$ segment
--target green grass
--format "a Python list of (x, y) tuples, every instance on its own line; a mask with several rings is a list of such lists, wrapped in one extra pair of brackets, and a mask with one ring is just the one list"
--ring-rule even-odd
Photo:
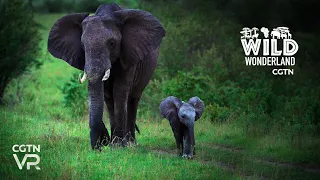
[[(154, 121), (150, 119), (137, 119), (142, 135), (137, 135), (138, 145), (134, 147), (122, 148), (115, 148), (105, 147), (102, 152), (92, 151), (89, 144), (89, 134), (88, 117), (86, 116), (80, 118), (70, 115), (70, 109), (63, 107), (63, 95), (59, 89), (71, 76), (76, 70), (64, 62), (51, 57), (46, 50), (46, 41), (49, 30), (56, 19), (62, 16), (62, 14), (37, 14), (36, 19), (41, 25), (41, 32), (43, 37), (41, 54), (39, 58), (43, 58), (44, 64), (40, 69), (32, 71), (29, 75), (24, 76), (23, 84), (25, 86), (22, 103), (0, 108), (1, 126), (0, 135), (1, 139), (0, 144), (0, 179), (147, 179), (241, 179), (250, 178), (255, 179), (261, 177), (275, 179), (319, 179), (320, 174), (304, 170), (308, 165), (319, 168), (320, 160), (319, 150), (320, 138), (311, 136), (291, 137), (281, 133), (268, 134), (257, 137), (248, 136), (238, 122), (215, 124), (206, 119), (201, 119), (196, 123), (195, 132), (197, 153), (195, 160), (185, 160), (175, 155), (175, 143), (168, 120)], [(15, 144), (41, 144), (41, 154), (40, 171), (34, 170), (19, 170), (14, 160), (11, 148)], [(7, 89), (7, 99), (14, 95), (14, 84)], [(106, 123), (109, 130), (109, 124)]]

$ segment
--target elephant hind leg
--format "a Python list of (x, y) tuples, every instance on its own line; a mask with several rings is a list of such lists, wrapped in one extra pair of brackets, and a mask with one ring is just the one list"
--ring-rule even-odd
[(130, 98), (128, 102), (128, 116), (126, 124), (126, 137), (128, 141), (129, 142), (135, 144), (136, 144), (135, 132), (136, 128), (137, 130), (140, 134), (140, 130), (137, 128), (136, 121), (137, 109), (139, 104), (140, 98)]

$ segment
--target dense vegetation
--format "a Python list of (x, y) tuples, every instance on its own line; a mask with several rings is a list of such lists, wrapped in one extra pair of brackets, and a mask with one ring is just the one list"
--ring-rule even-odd
[[(87, 116), (87, 86), (78, 83), (77, 78), (80, 72), (51, 56), (46, 49), (46, 41), (49, 29), (62, 14), (38, 14), (36, 18), (43, 37), (42, 45), (38, 60), (44, 63), (39, 70), (34, 69), (21, 83), (24, 88), (22, 103), (0, 108), (0, 116), (4, 118), (4, 125), (0, 132), (0, 137), (11, 137), (0, 142), (0, 150), (5, 153), (0, 157), (0, 162), (8, 162), (9, 166), (2, 164), (0, 174), (8, 175), (18, 174), (24, 177), (86, 178), (89, 172), (96, 178), (112, 177), (125, 178), (152, 178), (155, 172), (162, 179), (174, 178), (227, 179), (231, 178), (262, 177), (279, 179), (316, 178), (317, 174), (306, 172), (302, 163), (319, 169), (320, 157), (320, 86), (319, 55), (320, 29), (315, 14), (316, 1), (307, 0), (302, 3), (293, 0), (264, 2), (251, 0), (232, 1), (208, 0), (197, 1), (187, 0), (172, 1), (138, 0), (132, 1), (120, 0), (115, 1), (124, 7), (145, 9), (155, 15), (162, 23), (166, 30), (166, 36), (163, 40), (157, 69), (151, 81), (145, 90), (138, 111), (138, 123), (143, 134), (137, 137), (140, 145), (132, 149), (104, 149), (101, 154), (89, 152)], [(293, 37), (299, 45), (293, 76), (274, 76), (271, 72), (272, 67), (254, 67), (245, 65), (244, 54), (240, 41), (240, 30), (244, 27), (273, 28), (279, 26), (288, 26)], [(191, 162), (181, 161), (170, 155), (175, 147), (169, 124), (160, 117), (158, 107), (161, 100), (170, 95), (186, 100), (197, 94), (205, 103), (206, 107), (202, 118), (197, 123), (195, 129), (197, 149), (197, 158)], [(43, 149), (41, 153), (44, 160), (41, 167), (50, 171), (43, 171), (39, 174), (13, 171), (16, 165), (12, 159), (12, 141), (19, 143), (40, 143)], [(72, 12), (93, 11), (99, 3), (108, 1), (71, 1), (31, 0), (29, 4), (37, 13), (50, 12)], [(5, 98), (9, 102), (16, 98), (17, 83), (10, 83)], [(278, 166), (272, 165), (273, 161), (288, 162)]]
[(0, 19), (0, 38), (1, 36), (0, 46), (0, 104), (3, 100), (4, 92), (7, 86), (10, 82), (20, 76), (32, 67), (41, 65), (40, 61), (36, 59), (36, 55), (39, 48), (39, 33), (33, 18), (33, 13), (29, 7), (23, 1), (17, 0), (5, 0), (0, 2), (0, 10), (1, 14)]

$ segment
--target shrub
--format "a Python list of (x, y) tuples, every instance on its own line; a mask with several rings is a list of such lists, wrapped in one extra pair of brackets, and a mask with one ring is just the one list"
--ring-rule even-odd
[(75, 3), (71, 1), (59, 0), (44, 0), (42, 5), (42, 7), (43, 5), (42, 10), (46, 9), (48, 13), (49, 12), (52, 13), (60, 12), (71, 11), (69, 10), (73, 8), (73, 3)]
[(40, 60), (36, 58), (37, 53), (39, 49), (39, 42), (40, 38), (36, 24), (33, 19), (33, 14), (29, 6), (22, 0), (5, 0), (0, 2), (0, 35), (1, 39), (0, 44), (0, 57), (1, 61), (0, 66), (0, 101), (3, 101), (3, 98), (5, 89), (11, 80), (19, 76), (29, 70), (33, 67), (39, 67), (41, 64)]
[(61, 90), (64, 95), (64, 106), (70, 108), (70, 111), (76, 116), (82, 116), (87, 113), (88, 113), (88, 100), (87, 102), (88, 96), (87, 82), (86, 80), (84, 84), (80, 84), (78, 81), (78, 77), (79, 73), (78, 72), (73, 74), (69, 81), (65, 83)]
[(95, 12), (96, 10), (99, 6), (100, 5), (104, 3), (108, 3), (110, 2), (105, 2), (101, 0), (81, 0), (79, 1), (80, 0), (76, 1), (77, 2), (73, 4), (75, 4), (73, 8), (75, 12)]
[(201, 118), (204, 119), (209, 120), (213, 123), (225, 123), (231, 116), (231, 112), (230, 108), (226, 107), (222, 107), (217, 104), (213, 103), (215, 104), (209, 104), (205, 105), (205, 109), (203, 114)]
[(154, 79), (155, 80), (151, 80), (148, 85), (143, 92), (140, 103), (139, 104), (137, 116), (141, 118), (145, 118), (141, 116), (143, 115), (146, 116), (148, 118), (158, 119), (160, 118), (159, 105), (160, 103), (165, 97), (162, 96), (161, 87), (162, 83), (158, 80)]
[(37, 12), (42, 12), (40, 13), (47, 12), (52, 13), (61, 12), (65, 12), (69, 13), (76, 12), (95, 12), (99, 5), (104, 4), (106, 4), (114, 2), (126, 8), (137, 8), (139, 4), (139, 0), (35, 0), (37, 1), (32, 1), (32, 5)]
[(164, 95), (164, 97), (171, 96), (175, 96), (182, 100), (188, 101), (187, 100), (192, 97), (197, 96), (205, 102), (210, 102), (210, 79), (207, 75), (198, 74), (190, 72), (186, 72), (178, 71), (178, 75), (170, 80), (164, 82), (162, 87), (162, 91)]

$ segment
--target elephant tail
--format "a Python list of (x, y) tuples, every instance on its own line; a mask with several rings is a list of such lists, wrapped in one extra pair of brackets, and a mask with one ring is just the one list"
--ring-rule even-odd
[(135, 122), (135, 127), (136, 131), (140, 134), (140, 132), (139, 128)]

